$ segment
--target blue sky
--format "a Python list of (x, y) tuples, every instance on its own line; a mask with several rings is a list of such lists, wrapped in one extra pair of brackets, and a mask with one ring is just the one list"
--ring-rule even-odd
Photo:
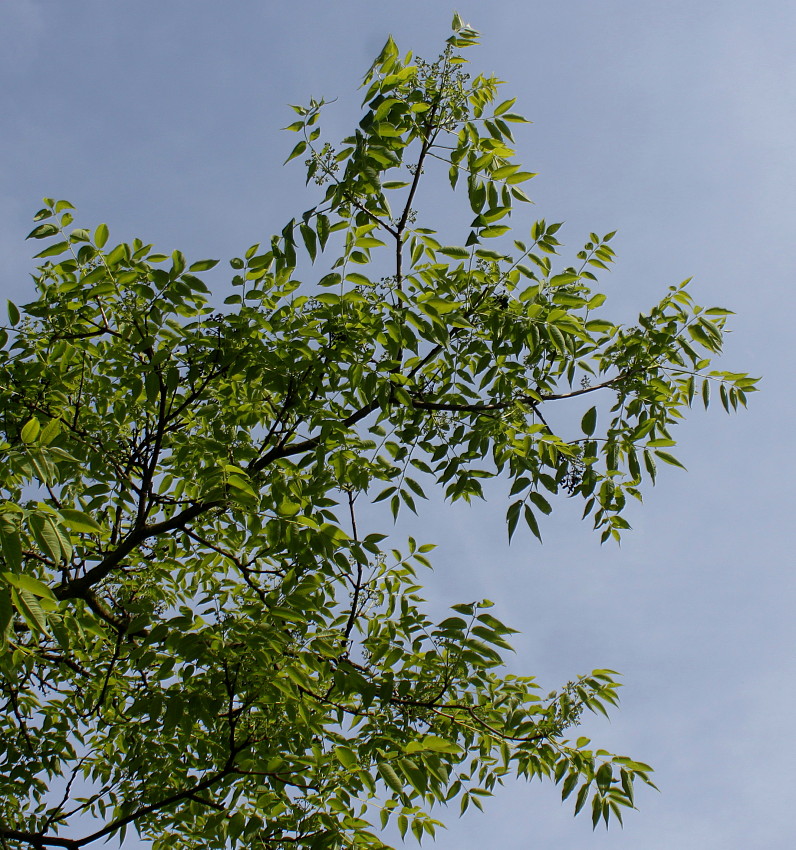
[[(695, 410), (680, 430), (680, 456), (690, 471), (667, 470), (631, 519), (634, 528), (620, 548), (600, 543), (566, 503), (544, 528), (545, 546), (519, 536), (506, 545), (501, 492), (485, 505), (426, 508), (414, 531), (439, 544), (428, 592), (434, 606), (489, 596), (503, 619), (521, 630), (511, 665), (553, 687), (598, 665), (624, 673), (623, 704), (610, 721), (588, 721), (594, 741), (654, 764), (661, 793), (643, 793), (624, 830), (592, 832), (588, 817), (575, 818), (549, 786), (508, 785), (480, 814), (452, 815), (436, 847), (728, 850), (783, 848), (792, 842), (794, 659), (794, 541), (793, 358), (796, 105), (796, 6), (790, 2), (635, 0), (476, 3), (458, 2), (460, 14), (483, 32), (483, 45), (471, 54), (472, 70), (497, 73), (532, 123), (518, 135), (520, 161), (540, 175), (530, 184), (535, 216), (567, 221), (559, 236), (576, 250), (589, 232), (616, 230), (617, 267), (603, 282), (617, 313), (628, 318), (655, 302), (667, 286), (691, 276), (698, 303), (736, 310), (723, 364), (766, 378), (749, 411), (733, 417)], [(292, 119), (285, 104), (338, 96), (324, 123), (331, 139), (346, 134), (357, 116), (359, 78), (390, 32), (402, 48), (433, 57), (446, 36), (453, 7), (436, 2), (271, 2), (6, 0), (0, 7), (0, 235), (2, 296), (28, 299), (31, 245), (23, 241), (42, 195), (70, 199), (78, 208), (78, 224), (108, 223), (118, 240), (138, 235), (164, 249), (179, 248), (193, 258), (234, 256), (310, 206), (299, 168), (281, 167), (293, 140), (278, 130)], [(442, 188), (421, 198), (429, 222), (443, 222), (453, 198)], [(224, 286), (220, 265), (212, 282)]]

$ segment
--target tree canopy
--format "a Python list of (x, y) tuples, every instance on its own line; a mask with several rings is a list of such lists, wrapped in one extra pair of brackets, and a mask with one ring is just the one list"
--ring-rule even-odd
[[(319, 188), (317, 205), (288, 222), (280, 234), (232, 259), (231, 293), (221, 306), (198, 276), (217, 263), (158, 253), (141, 239), (112, 245), (107, 226), (74, 227), (72, 204), (46, 199), (31, 238), (52, 240), (39, 254), (35, 300), (20, 308), (10, 303), (0, 356), (0, 544), (0, 688), (0, 845), (9, 848), (82, 848), (133, 830), (156, 848), (386, 848), (381, 826), (433, 836), (445, 804), (478, 805), (507, 774), (552, 780), (598, 823), (634, 805), (634, 781), (651, 783), (648, 765), (598, 749), (574, 733), (583, 710), (604, 712), (617, 701), (616, 673), (598, 669), (545, 696), (532, 678), (507, 674), (502, 662), (513, 630), (498, 619), (487, 600), (457, 604), (441, 623), (424, 613), (420, 577), (433, 547), (410, 538), (399, 550), (382, 530), (361, 527), (363, 502), (381, 503), (387, 524), (402, 510), (414, 511), (431, 487), (450, 500), (481, 498), (485, 478), (507, 483), (507, 531), (540, 536), (540, 521), (561, 495), (579, 499), (603, 542), (627, 530), (626, 502), (655, 480), (657, 463), (676, 464), (672, 431), (696, 397), (707, 407), (713, 387), (727, 411), (745, 403), (753, 378), (712, 368), (729, 310), (696, 306), (686, 282), (673, 287), (632, 326), (610, 320), (596, 277), (614, 261), (611, 237), (593, 234), (572, 258), (559, 257), (558, 224), (539, 220), (512, 231), (508, 221), (527, 220), (525, 185), (533, 176), (514, 159), (512, 125), (524, 121), (493, 77), (467, 75), (461, 53), (478, 35), (457, 17), (443, 51), (434, 62), (401, 54), (391, 38), (365, 77), (363, 117), (353, 134), (334, 147), (321, 138), (322, 100), (296, 108), (294, 150)], [(418, 209), (418, 188), (440, 168), (473, 220), (456, 243)]]

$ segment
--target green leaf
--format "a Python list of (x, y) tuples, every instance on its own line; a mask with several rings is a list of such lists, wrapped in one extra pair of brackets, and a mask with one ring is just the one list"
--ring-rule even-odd
[(279, 503), (277, 510), (280, 516), (291, 517), (295, 516), (301, 511), (301, 504), (286, 498)]
[(505, 121), (517, 123), (531, 123), (528, 119), (516, 113), (506, 112), (508, 113), (503, 113), (502, 118)]
[(188, 270), (190, 273), (203, 272), (212, 269), (220, 262), (217, 260), (207, 259), (209, 260), (202, 260), (195, 262), (189, 266)]
[(632, 440), (637, 441), (648, 435), (656, 426), (656, 420), (653, 418), (649, 418), (641, 423), (632, 435)]
[(651, 452), (644, 450), (644, 457), (645, 467), (653, 482), (655, 481), (656, 475), (657, 470), (653, 454)]
[(101, 223), (95, 230), (93, 240), (94, 243), (97, 248), (102, 249), (107, 242), (109, 235), (109, 229), (107, 224)]
[(19, 533), (16, 527), (13, 523), (3, 520), (0, 524), (0, 545), (2, 549), (3, 558), (7, 567), (16, 573), (20, 572), (22, 568), (22, 547)]
[(10, 589), (6, 586), (0, 585), (0, 650), (7, 643), (12, 633), (13, 618), (14, 608)]
[(687, 469), (683, 464), (672, 455), (664, 451), (656, 450), (654, 453), (655, 455), (666, 463), (683, 469)]
[(323, 214), (318, 214), (316, 220), (316, 230), (321, 249), (321, 250), (325, 249), (330, 231), (330, 225), (328, 217)]
[(379, 773), (387, 786), (397, 794), (402, 795), (405, 791), (404, 785), (393, 768), (390, 763), (383, 761), (379, 763), (377, 768)]
[(58, 435), (61, 431), (61, 422), (57, 419), (51, 419), (41, 431), (39, 435), (39, 444), (43, 446), (49, 445)]
[(497, 107), (495, 109), (493, 114), (497, 116), (501, 115), (508, 111), (514, 104), (516, 102), (516, 98), (512, 98), (512, 99), (504, 101)]
[(570, 772), (567, 776), (562, 787), (562, 800), (567, 799), (574, 789), (577, 784), (580, 775), (576, 772)]
[(63, 241), (52, 245), (33, 256), (36, 258), (43, 258), (60, 255), (66, 252), (69, 248), (70, 243), (67, 241)]
[(406, 746), (405, 750), (407, 754), (426, 751), (449, 754), (458, 754), (462, 752), (462, 748), (458, 745), (441, 737), (432, 735), (427, 735), (418, 741), (412, 741)]
[(317, 241), (315, 231), (306, 224), (302, 222), (299, 226), (300, 232), (306, 249), (312, 261), (315, 261), (317, 253)]
[(61, 560), (62, 552), (60, 537), (55, 527), (52, 517), (47, 514), (36, 513), (31, 515), (29, 519), (30, 528), (42, 552), (56, 564)]
[(161, 390), (161, 385), (158, 373), (154, 371), (149, 371), (144, 377), (144, 384), (147, 401), (148, 401), (150, 405), (155, 405), (159, 398)]
[(350, 770), (356, 768), (358, 765), (358, 760), (354, 752), (350, 748), (342, 746), (337, 746), (334, 750), (335, 755), (338, 760), (346, 769)]
[(32, 576), (25, 574), (16, 574), (9, 572), (3, 572), (2, 575), (7, 582), (18, 590), (25, 591), (37, 597), (56, 601), (55, 597), (49, 587), (45, 584)]
[(236, 474), (228, 474), (225, 479), (227, 486), (232, 487), (237, 490), (252, 496), (256, 496), (257, 494), (250, 481), (244, 476)]
[(7, 299), (7, 310), (9, 318), (9, 321), (12, 327), (16, 326), (20, 320), (20, 312), (16, 305), (11, 301)]
[(534, 505), (546, 515), (548, 515), (552, 512), (552, 508), (548, 501), (537, 491), (532, 491), (528, 494), (530, 499), (534, 504)]
[(457, 309), (459, 305), (455, 302), (444, 299), (437, 296), (432, 296), (430, 297), (424, 297), (420, 304), (421, 308), (430, 307), (436, 314), (445, 314), (453, 311)]
[(502, 180), (518, 172), (521, 167), (517, 164), (507, 164), (492, 171), (490, 175), (493, 180)]
[(588, 794), (590, 789), (590, 782), (585, 782), (580, 788), (576, 799), (576, 803), (574, 811), (575, 816), (579, 813), (584, 806), (588, 798)]
[(541, 542), (542, 539), (539, 527), (535, 517), (531, 509), (528, 505), (525, 505), (524, 510), (524, 518), (527, 525), (536, 538)]
[(73, 509), (62, 508), (58, 511), (65, 525), (72, 531), (79, 533), (86, 533), (90, 534), (101, 533), (102, 529), (100, 525), (91, 517), (87, 514), (81, 511)]
[(336, 286), (341, 283), (342, 279), (340, 274), (336, 273), (329, 273), (320, 279), (317, 286), (326, 287)]
[(519, 171), (509, 176), (505, 180), (506, 183), (513, 186), (520, 183), (526, 182), (538, 175), (536, 173)]
[(439, 252), (446, 256), (456, 259), (469, 259), (471, 252), (467, 249), (462, 247), (452, 246), (446, 246), (439, 249)]
[(507, 514), (508, 536), (510, 541), (512, 538), (518, 523), (523, 504), (522, 500), (517, 500), (508, 509)]
[(27, 422), (20, 431), (20, 437), (23, 443), (29, 445), (35, 443), (41, 429), (39, 421), (34, 417)]
[(307, 142), (303, 140), (298, 142), (289, 155), (283, 164), (285, 164), (295, 158), (301, 155), (307, 148)]
[(55, 225), (51, 223), (46, 223), (38, 226), (31, 231), (26, 238), (29, 239), (33, 238), (38, 239), (46, 238), (59, 233), (59, 228)]
[(27, 591), (13, 589), (11, 593), (15, 607), (28, 625), (32, 631), (47, 634), (49, 631), (47, 618), (37, 597)]
[(597, 417), (597, 412), (596, 407), (592, 407), (583, 415), (581, 422), (581, 429), (584, 434), (588, 436), (593, 435), (596, 427)]
[(561, 331), (555, 324), (548, 324), (544, 327), (548, 337), (560, 355), (561, 354), (567, 354), (567, 347), (566, 340)]
[(512, 229), (506, 225), (493, 225), (483, 228), (480, 232), (480, 237), (485, 238), (494, 238), (503, 235)]
[(603, 813), (603, 806), (604, 802), (602, 796), (596, 791), (592, 798), (592, 824), (595, 829)]

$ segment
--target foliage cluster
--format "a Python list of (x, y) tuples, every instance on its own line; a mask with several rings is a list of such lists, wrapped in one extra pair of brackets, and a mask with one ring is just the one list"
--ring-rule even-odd
[[(483, 480), (499, 476), (509, 483), (508, 531), (524, 523), (535, 536), (558, 493), (581, 499), (602, 540), (620, 537), (626, 500), (655, 478), (657, 462), (674, 464), (672, 429), (699, 393), (707, 406), (712, 385), (728, 410), (744, 403), (755, 382), (744, 375), (710, 370), (710, 357), (719, 352), (727, 310), (698, 308), (683, 283), (629, 327), (609, 320), (595, 277), (613, 261), (611, 237), (592, 234), (571, 265), (558, 263), (558, 225), (536, 220), (526, 238), (509, 241), (509, 218), (528, 198), (521, 187), (533, 176), (515, 162), (511, 126), (523, 121), (492, 77), (466, 75), (461, 54), (478, 36), (457, 18), (442, 55), (432, 63), (401, 55), (390, 39), (365, 78), (365, 113), (357, 129), (337, 149), (320, 141), (321, 101), (297, 109), (295, 158), (303, 157), (322, 199), (270, 241), (231, 260), (234, 293), (219, 310), (199, 276), (215, 263), (159, 254), (141, 240), (111, 245), (108, 227), (74, 228), (71, 204), (46, 200), (31, 237), (56, 240), (38, 254), (37, 299), (20, 310), (11, 304), (0, 355), (1, 581), (0, 843), (7, 848), (80, 848), (133, 828), (156, 848), (385, 847), (377, 826), (395, 822), (401, 833), (435, 834), (439, 804), (477, 805), (510, 773), (553, 780), (598, 822), (633, 806), (633, 781), (649, 782), (649, 766), (569, 738), (583, 710), (603, 711), (618, 698), (615, 673), (599, 669), (544, 697), (531, 677), (508, 676), (501, 668), (512, 630), (495, 618), (487, 601), (457, 605), (441, 623), (424, 614), (417, 574), (432, 547), (409, 540), (404, 552), (390, 547), (384, 534), (357, 528), (357, 501), (367, 499), (414, 511), (430, 485), (452, 500), (481, 497)], [(461, 244), (443, 245), (417, 209), (418, 187), (440, 161), (474, 217)], [(584, 406), (556, 428), (551, 413), (568, 400)]]

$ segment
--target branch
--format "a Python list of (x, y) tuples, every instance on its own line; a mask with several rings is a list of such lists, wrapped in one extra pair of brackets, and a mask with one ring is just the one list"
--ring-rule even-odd
[(41, 834), (7, 828), (0, 826), (0, 838), (26, 842), (29, 845), (36, 848), (57, 847), (70, 848), (73, 850), (78, 850), (81, 846), (80, 840), (41, 835)]
[(63, 819), (63, 810), (70, 796), (72, 786), (79, 771), (83, 764), (87, 760), (88, 756), (84, 756), (78, 762), (72, 771), (60, 803), (53, 811), (51, 815), (47, 818), (43, 827), (43, 831), (49, 830), (53, 823), (57, 820)]
[[(348, 202), (353, 204), (358, 209), (366, 214), (376, 223), (397, 239), (400, 239), (400, 235), (397, 230), (381, 219), (356, 199), (356, 197), (347, 192), (343, 192), (343, 196)], [(338, 185), (343, 186), (340, 182), (336, 180)]]
[(523, 397), (523, 400), (532, 401), (542, 401), (542, 402), (576, 397), (606, 388), (612, 387), (642, 370), (642, 367), (637, 367), (623, 372), (613, 378), (598, 384), (578, 390), (565, 393), (540, 395), (538, 399), (533, 399), (529, 396)]
[(38, 653), (38, 657), (55, 664), (63, 664), (74, 672), (84, 677), (90, 677), (91, 675), (89, 671), (85, 669), (72, 659), (64, 655), (46, 651)]
[(96, 832), (72, 843), (57, 845), (78, 848), (109, 835), (117, 831), (128, 824), (156, 811), (170, 806), (182, 800), (194, 798), (198, 792), (206, 790), (228, 776), (234, 773), (234, 760), (237, 753), (233, 752), (222, 769), (187, 789), (177, 792), (157, 802), (144, 806), (125, 816), (111, 822)]
[[(344, 631), (344, 641), (347, 646), (356, 618), (359, 601), (359, 596), (361, 591), (363, 571), (361, 562), (357, 557), (357, 573), (349, 616)], [(352, 526), (353, 541), (358, 542), (358, 534), (354, 506), (355, 498), (352, 492), (349, 490), (347, 495)]]
[[(256, 462), (251, 465), (252, 470), (259, 471), (275, 460), (292, 456), (317, 447), (322, 441), (320, 436), (316, 436), (291, 445), (284, 445), (276, 446)], [(353, 413), (341, 422), (342, 427), (349, 427), (364, 419), (373, 412), (378, 409), (379, 405), (378, 401), (373, 401)]]
[(428, 114), (428, 119), (426, 122), (426, 135), (422, 143), (421, 150), (417, 162), (415, 166), (416, 170), (413, 176), (413, 180), (401, 218), (398, 223), (396, 230), (399, 239), (406, 225), (411, 210), (411, 206), (419, 184), (423, 164), (426, 156), (433, 143), (436, 132), (432, 133), (432, 127), (439, 105), (442, 94), (440, 91)]
[[(167, 422), (166, 395), (166, 389), (161, 372), (155, 371), (159, 388), (159, 397), (157, 419), (155, 434), (150, 456), (143, 470), (136, 521), (136, 526), (143, 526), (147, 520), (151, 507), (151, 495), (154, 478), (160, 456), (165, 429)], [(155, 355), (149, 348), (150, 362)]]
[(121, 630), (117, 635), (115, 647), (106, 672), (101, 690), (94, 707), (85, 715), (80, 715), (84, 717), (90, 717), (94, 714), (99, 712), (105, 700), (113, 670), (119, 658), (122, 644), (123, 633)]
[(226, 812), (226, 807), (213, 801), (200, 796), (197, 794), (190, 794), (188, 798), (194, 801), (219, 811)]
[(426, 402), (413, 399), (412, 404), (415, 409), (434, 411), (467, 412), (488, 412), (505, 410), (516, 402), (514, 401), (504, 402), (489, 404), (482, 403), (464, 404), (459, 404), (439, 402)]
[(600, 384), (565, 393), (555, 393), (532, 395), (520, 395), (506, 402), (461, 404), (441, 402), (432, 402), (413, 399), (413, 405), (416, 409), (458, 412), (490, 412), (504, 410), (519, 402), (535, 406), (543, 402), (572, 398), (614, 386), (631, 375), (637, 370), (631, 370), (622, 373)]
[(283, 774), (279, 773), (263, 771), (243, 770), (236, 770), (234, 774), (242, 776), (251, 776), (266, 777), (274, 779), (283, 784), (306, 790), (319, 791), (318, 786), (297, 782), (287, 778)]
[(204, 513), (222, 504), (221, 499), (208, 502), (199, 502), (170, 518), (161, 522), (135, 529), (124, 538), (116, 549), (111, 552), (96, 566), (91, 569), (82, 577), (60, 584), (53, 591), (57, 599), (62, 600), (72, 598), (85, 598), (90, 588), (106, 577), (129, 554), (138, 546), (150, 538), (183, 528), (187, 523)]

